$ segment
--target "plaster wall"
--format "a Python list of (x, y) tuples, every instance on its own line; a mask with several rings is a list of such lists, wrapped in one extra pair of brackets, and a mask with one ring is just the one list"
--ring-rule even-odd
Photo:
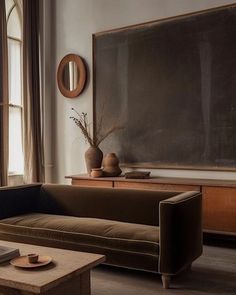
[[(44, 39), (49, 41), (45, 42), (44, 51), (44, 57), (45, 79), (43, 83), (47, 85), (44, 92), (46, 104), (45, 103), (46, 115), (46, 135), (45, 139), (48, 143), (46, 153), (46, 166), (48, 170), (48, 179), (60, 183), (68, 183), (64, 176), (82, 173), (86, 171), (84, 160), (84, 152), (88, 147), (84, 141), (83, 137), (79, 130), (69, 118), (72, 114), (71, 107), (75, 108), (80, 112), (87, 112), (90, 122), (92, 119), (92, 34), (97, 32), (164, 18), (229, 4), (235, 3), (235, 1), (219, 0), (65, 0), (44, 0), (45, 4), (44, 12)], [(64, 98), (59, 91), (56, 84), (56, 74), (57, 66), (62, 58), (69, 53), (75, 53), (81, 55), (86, 61), (89, 75), (86, 88), (82, 94), (76, 99), (72, 99)], [(152, 175), (183, 177), (236, 179), (236, 173), (229, 172), (194, 171), (174, 170), (152, 170)]]

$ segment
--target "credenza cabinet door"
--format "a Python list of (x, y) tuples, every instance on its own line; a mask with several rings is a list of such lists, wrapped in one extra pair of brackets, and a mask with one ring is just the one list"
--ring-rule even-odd
[(229, 233), (236, 233), (236, 188), (218, 187), (212, 187), (202, 186), (203, 202), (203, 226), (204, 230)]

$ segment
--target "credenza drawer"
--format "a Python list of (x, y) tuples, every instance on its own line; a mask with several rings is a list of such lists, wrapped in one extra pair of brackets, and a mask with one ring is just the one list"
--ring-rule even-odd
[(106, 187), (111, 188), (113, 187), (113, 183), (110, 181), (100, 180), (96, 180), (90, 179), (92, 180), (76, 179), (72, 179), (72, 185), (75, 185), (87, 187), (91, 186), (96, 187)]
[(114, 181), (114, 188), (121, 188), (140, 189), (156, 190), (183, 191), (200, 191), (200, 186), (190, 185), (175, 184), (171, 184), (149, 183), (136, 182), (128, 181), (130, 182), (120, 181)]

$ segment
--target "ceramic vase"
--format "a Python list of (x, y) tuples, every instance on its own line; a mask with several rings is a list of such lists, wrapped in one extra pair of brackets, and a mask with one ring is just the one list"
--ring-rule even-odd
[(104, 157), (103, 164), (103, 170), (104, 176), (111, 177), (119, 176), (121, 173), (122, 172), (119, 166), (119, 160), (115, 153), (109, 153)]
[(102, 163), (103, 158), (103, 154), (99, 147), (89, 147), (87, 151), (85, 153), (85, 158), (87, 170), (88, 174), (91, 175), (91, 172), (92, 168), (100, 168)]

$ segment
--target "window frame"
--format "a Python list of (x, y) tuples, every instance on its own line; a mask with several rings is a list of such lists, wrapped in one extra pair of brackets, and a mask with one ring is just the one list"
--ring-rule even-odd
[[(10, 98), (9, 96), (8, 109), (10, 114), (10, 109), (16, 108), (16, 109), (20, 110), (21, 123), (22, 145), (23, 159), (24, 161), (23, 142), (23, 37), (21, 33), (21, 38), (17, 38), (12, 36), (7, 32), (7, 40), (10, 40), (19, 42), (20, 46), (20, 74), (21, 94), (21, 104), (12, 103)], [(22, 20), (23, 14), (20, 0), (13, 0), (13, 2), (14, 2), (10, 8), (6, 17), (6, 19), (7, 25), (13, 11), (16, 9), (19, 17), (21, 28), (21, 32), (23, 32), (23, 18)], [(8, 171), (8, 176), (22, 175), (23, 177), (24, 172), (23, 170), (20, 174), (19, 171)]]

